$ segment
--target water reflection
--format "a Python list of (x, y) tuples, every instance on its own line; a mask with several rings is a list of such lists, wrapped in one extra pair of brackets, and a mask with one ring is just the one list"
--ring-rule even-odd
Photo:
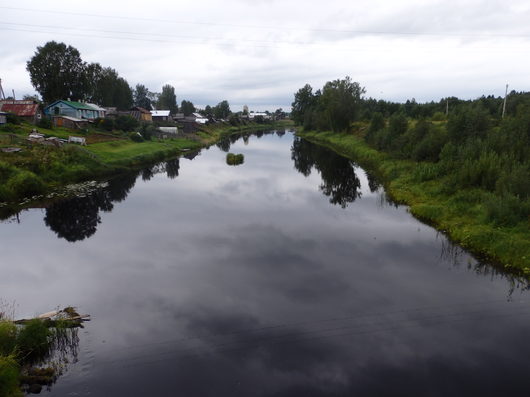
[(305, 176), (309, 176), (313, 168), (319, 171), (322, 179), (322, 183), (320, 189), (324, 195), (328, 196), (330, 203), (339, 205), (344, 208), (361, 196), (361, 186), (360, 181), (355, 172), (354, 163), (350, 160), (344, 157), (340, 156), (328, 149), (311, 143), (298, 137), (295, 137), (291, 149), (291, 157), (297, 170)]

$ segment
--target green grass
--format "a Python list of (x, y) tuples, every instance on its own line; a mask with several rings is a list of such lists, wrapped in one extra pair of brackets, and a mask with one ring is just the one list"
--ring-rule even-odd
[(530, 222), (522, 222), (510, 227), (497, 226), (488, 221), (487, 210), (484, 204), (487, 193), (478, 189), (466, 189), (450, 194), (445, 192), (446, 177), (439, 177), (435, 168), (429, 164), (391, 158), (388, 154), (380, 152), (372, 148), (357, 134), (298, 131), (299, 135), (311, 141), (328, 147), (340, 154), (350, 158), (361, 166), (375, 173), (383, 183), (387, 191), (395, 201), (409, 205), (411, 213), (418, 218), (434, 226), (448, 235), (451, 239), (478, 256), (487, 258), (495, 264), (517, 273), (530, 277)]

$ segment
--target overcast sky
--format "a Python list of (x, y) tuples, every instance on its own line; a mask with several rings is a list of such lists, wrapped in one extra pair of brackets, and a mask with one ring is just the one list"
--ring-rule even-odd
[(358, 0), (294, 1), (284, 0), (102, 1), (76, 2), (57, 0), (53, 2), (19, 0), (15, 2), (0, 1), (0, 76), (7, 96), (14, 88), (17, 98), (35, 93), (26, 70), (26, 62), (40, 46), (51, 40), (62, 41), (77, 48), (85, 61), (112, 67), (133, 86), (140, 82), (158, 93), (165, 83), (176, 87), (178, 101), (188, 99), (199, 105), (214, 105), (224, 99), (228, 100), (233, 110), (240, 110), (245, 103), (253, 110), (288, 109), (296, 91), (307, 83), (318, 89), (327, 81), (348, 76), (366, 88), (366, 96), (397, 101), (413, 98), (422, 102), (449, 96), (473, 99), (484, 94), (503, 95), (507, 83), (517, 91), (530, 91), (530, 1), (462, 0)]

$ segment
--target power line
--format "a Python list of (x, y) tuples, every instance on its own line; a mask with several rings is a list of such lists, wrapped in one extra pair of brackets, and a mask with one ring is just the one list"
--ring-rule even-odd
[[(111, 15), (74, 12), (66, 11), (0, 6), (0, 9), (28, 12), (45, 13), (87, 17), (109, 19), (130, 20), (152, 22), (180, 25), (185, 24), (190, 25), (231, 27), (237, 28), (269, 30), (268, 29), (278, 30), (278, 26), (234, 24), (200, 21), (171, 20), (165, 19)], [(445, 32), (441, 33), (431, 32), (389, 31), (341, 29), (317, 28), (290, 27), (282, 25), (281, 30), (316, 32), (323, 32), (340, 33), (364, 35), (389, 35), (422, 36), (455, 37), (482, 38), (496, 38), (500, 37), (515, 38), (529, 38), (530, 34), (517, 34), (495, 33), (490, 34), (456, 33)]]

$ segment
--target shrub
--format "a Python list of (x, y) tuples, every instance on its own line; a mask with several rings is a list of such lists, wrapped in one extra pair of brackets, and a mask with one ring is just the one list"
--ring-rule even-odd
[(444, 121), (446, 118), (445, 114), (439, 111), (438, 111), (434, 113), (431, 119), (434, 121)]
[(17, 125), (21, 124), (21, 120), (20, 117), (15, 114), (11, 113), (7, 113), (6, 119), (8, 123)]
[(134, 129), (138, 127), (139, 123), (138, 122), (134, 117), (126, 115), (120, 115), (122, 116), (118, 116), (114, 122), (115, 128), (121, 130), (125, 132), (129, 132), (134, 130)]
[(243, 163), (244, 161), (244, 155), (242, 154), (238, 154), (228, 153), (226, 156), (226, 163), (229, 165), (239, 165)]
[(17, 346), (19, 350), (19, 354), (23, 357), (26, 357), (31, 360), (38, 360), (44, 358), (49, 351), (50, 346), (48, 338), (51, 336), (49, 329), (43, 321), (38, 319), (33, 319), (28, 322), (20, 331), (17, 338)]
[(15, 348), (17, 335), (17, 329), (14, 323), (10, 321), (0, 321), (0, 355), (8, 355), (13, 353)]
[(115, 126), (115, 122), (113, 118), (105, 117), (107, 118), (100, 119), (98, 124), (100, 128), (101, 128), (107, 131), (113, 131), (113, 130)]
[(19, 389), (19, 379), (20, 373), (19, 366), (13, 356), (4, 356), (0, 355), (0, 396), (21, 396), (22, 394)]
[(37, 127), (45, 129), (53, 129), (53, 124), (50, 118), (46, 117), (42, 117), (37, 123)]
[(488, 198), (484, 202), (484, 206), (486, 211), (487, 221), (499, 226), (511, 226), (515, 225), (519, 222), (527, 219), (530, 212), (530, 205), (519, 200), (514, 196), (509, 194), (501, 196), (490, 194)]
[(131, 132), (129, 136), (131, 140), (133, 140), (135, 142), (143, 142), (144, 140), (143, 136), (138, 132)]
[(12, 192), (18, 197), (24, 197), (36, 195), (43, 193), (45, 189), (45, 185), (43, 181), (36, 175), (30, 171), (21, 171), (9, 179), (6, 186), (8, 190)]

